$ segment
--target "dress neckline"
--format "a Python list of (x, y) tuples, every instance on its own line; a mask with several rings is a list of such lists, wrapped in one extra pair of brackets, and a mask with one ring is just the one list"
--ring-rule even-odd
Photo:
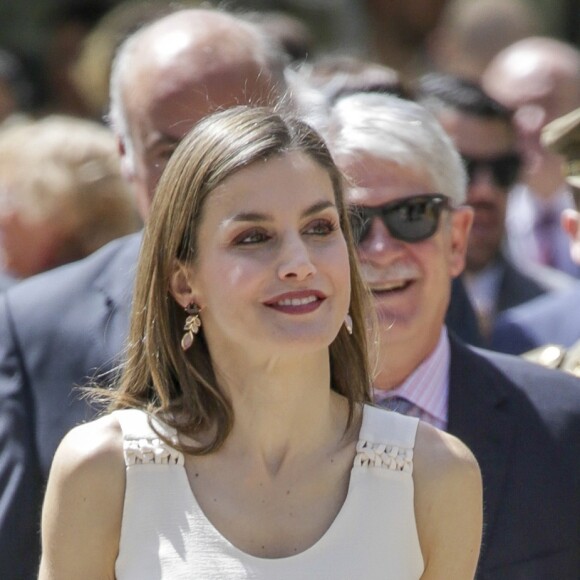
[[(292, 562), (298, 561), (323, 548), (325, 544), (332, 541), (332, 536), (339, 535), (342, 528), (342, 520), (346, 518), (345, 526), (349, 525), (348, 512), (353, 499), (353, 481), (357, 472), (373, 468), (387, 467), (383, 471), (406, 471), (411, 477), (412, 467), (412, 447), (400, 446), (403, 442), (396, 437), (389, 442), (375, 440), (372, 435), (373, 431), (372, 425), (377, 421), (377, 414), (390, 413), (395, 421), (411, 421), (415, 431), (418, 419), (403, 416), (368, 404), (363, 404), (362, 418), (357, 441), (357, 451), (349, 473), (349, 480), (345, 499), (328, 527), (317, 540), (300, 552), (286, 556), (269, 558), (254, 555), (244, 551), (227, 538), (212, 522), (201, 507), (191, 486), (183, 459), (175, 463), (175, 468), (179, 470), (178, 482), (182, 487), (182, 492), (191, 508), (202, 521), (203, 532), (211, 534), (216, 541), (226, 546), (229, 552), (237, 557), (257, 564), (273, 566), (277, 563)], [(177, 433), (156, 417), (155, 421), (171, 439)], [(403, 468), (405, 461), (410, 462), (411, 468)], [(402, 450), (402, 455), (397, 456), (398, 450)], [(379, 420), (384, 421), (384, 415)], [(177, 452), (183, 457), (182, 452)]]
[[(319, 538), (308, 547), (297, 553), (286, 556), (269, 558), (253, 555), (239, 548), (220, 531), (207, 516), (198, 502), (187, 475), (185, 464), (180, 466), (180, 478), (187, 489), (187, 496), (190, 500), (193, 507), (203, 519), (204, 527), (220, 542), (227, 545), (228, 549), (238, 557), (251, 561), (272, 564), (299, 560), (306, 557), (311, 553), (321, 548), (340, 527), (352, 500), (353, 472), (361, 467), (357, 465), (356, 456), (349, 472), (349, 479), (346, 496), (338, 511), (328, 527)], [(362, 418), (357, 441), (360, 441), (360, 435), (364, 432), (365, 424), (369, 417), (368, 410), (369, 406), (365, 404), (362, 411)]]

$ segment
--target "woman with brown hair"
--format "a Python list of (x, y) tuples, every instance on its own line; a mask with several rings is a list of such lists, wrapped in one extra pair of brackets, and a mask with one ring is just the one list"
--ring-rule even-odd
[(160, 181), (145, 234), (138, 269), (127, 355), (117, 391), (110, 392), (110, 413), (69, 433), (59, 448), (51, 472), (44, 509), (41, 578), (366, 578), (468, 578), (475, 570), (481, 530), (481, 487), (478, 468), (469, 451), (457, 440), (413, 419), (369, 406), (371, 377), (367, 355), (369, 300), (358, 271), (340, 175), (320, 137), (304, 123), (263, 108), (239, 107), (215, 114), (199, 123), (178, 147)]

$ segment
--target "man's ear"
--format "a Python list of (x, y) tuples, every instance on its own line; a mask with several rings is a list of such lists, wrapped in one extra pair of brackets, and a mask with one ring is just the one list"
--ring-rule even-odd
[(580, 264), (580, 214), (578, 211), (571, 209), (567, 209), (562, 212), (561, 219), (561, 225), (563, 229), (570, 238), (570, 251), (572, 259), (575, 263)]
[(169, 291), (177, 303), (184, 308), (196, 301), (192, 279), (193, 279), (192, 267), (184, 264), (176, 260), (174, 264), (174, 269), (169, 281)]
[(124, 179), (129, 183), (133, 182), (134, 176), (134, 169), (128, 155), (127, 148), (124, 140), (121, 136), (117, 136), (116, 139), (117, 145), (117, 149), (119, 156), (120, 160), (121, 174)]
[(474, 216), (474, 212), (472, 208), (467, 206), (461, 206), (451, 212), (451, 246), (449, 264), (451, 277), (457, 277), (462, 273), (465, 267), (466, 254), (469, 236)]

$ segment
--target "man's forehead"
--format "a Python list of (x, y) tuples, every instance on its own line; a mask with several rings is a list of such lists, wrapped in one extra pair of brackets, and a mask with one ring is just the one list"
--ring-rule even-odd
[(204, 100), (199, 98), (188, 97), (184, 95), (180, 98), (171, 98), (164, 100), (149, 100), (135, 103), (127, 108), (127, 116), (134, 139), (140, 139), (145, 148), (150, 148), (160, 143), (179, 142), (189, 131), (205, 114), (207, 107)]
[(127, 113), (133, 132), (140, 135), (146, 145), (154, 144), (158, 141), (179, 141), (188, 133), (190, 129), (204, 117), (217, 110), (228, 108), (236, 105), (249, 103), (250, 99), (246, 98), (242, 81), (236, 86), (230, 86), (226, 83), (221, 86), (214, 87), (194, 85), (174, 87), (175, 90), (153, 91), (145, 97), (135, 99), (128, 108)]
[(365, 190), (416, 183), (429, 184), (431, 180), (428, 171), (422, 168), (419, 163), (411, 165), (402, 163), (376, 155), (366, 154), (357, 154), (342, 157), (337, 160), (338, 165), (348, 177), (348, 181), (356, 188)]
[(138, 80), (128, 86), (126, 93), (128, 114), (132, 121), (139, 123), (148, 121), (154, 126), (162, 128), (164, 132), (174, 135), (183, 134), (203, 117), (217, 110), (245, 104), (268, 104), (278, 98), (271, 78), (267, 71), (262, 71), (256, 63), (240, 61), (227, 67), (209, 69), (202, 73), (184, 72), (182, 68), (166, 75), (143, 75), (142, 84)]

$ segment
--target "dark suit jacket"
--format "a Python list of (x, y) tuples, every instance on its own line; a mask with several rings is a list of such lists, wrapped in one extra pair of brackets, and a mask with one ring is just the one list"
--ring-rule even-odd
[(478, 578), (482, 580), (578, 580), (580, 572), (580, 381), (573, 376), (543, 368), (515, 357), (470, 348), (451, 335), (450, 389), (449, 396), (449, 432), (463, 440), (471, 449), (479, 462), (483, 477), (485, 529)]
[(519, 354), (540, 346), (551, 343), (569, 347), (580, 339), (580, 283), (575, 283), (570, 289), (547, 294), (515, 308), (507, 310), (498, 317), (491, 340), (491, 348), (496, 351), (514, 354)]
[(451, 290), (450, 303), (447, 310), (445, 321), (446, 327), (454, 331), (463, 341), (474, 346), (483, 346), (484, 341), (479, 329), (477, 318), (475, 311), (467, 293), (461, 275), (453, 280)]
[(547, 291), (547, 287), (543, 286), (538, 282), (518, 269), (506, 258), (502, 257), (501, 261), (502, 269), (502, 274), (498, 291), (496, 309), (499, 312), (526, 302), (531, 300), (543, 294)]
[[(529, 275), (516, 268), (510, 261), (502, 255), (499, 259), (502, 270), (497, 297), (496, 311), (500, 312), (531, 300), (543, 294), (554, 287), (561, 287), (566, 284), (566, 275), (558, 273), (551, 279), (551, 272), (547, 269), (534, 271), (534, 276)], [(446, 326), (454, 331), (462, 340), (474, 346), (485, 346), (485, 341), (480, 332), (476, 315), (467, 293), (461, 276), (453, 280), (450, 304), (446, 316), (445, 322)]]
[(39, 547), (38, 536), (40, 504), (42, 493), (55, 450), (64, 434), (75, 425), (93, 416), (95, 410), (90, 408), (73, 386), (85, 384), (88, 374), (110, 370), (115, 366), (127, 332), (128, 315), (141, 235), (135, 234), (113, 242), (98, 252), (83, 260), (26, 280), (0, 295), (0, 578), (19, 579), (36, 577)]

